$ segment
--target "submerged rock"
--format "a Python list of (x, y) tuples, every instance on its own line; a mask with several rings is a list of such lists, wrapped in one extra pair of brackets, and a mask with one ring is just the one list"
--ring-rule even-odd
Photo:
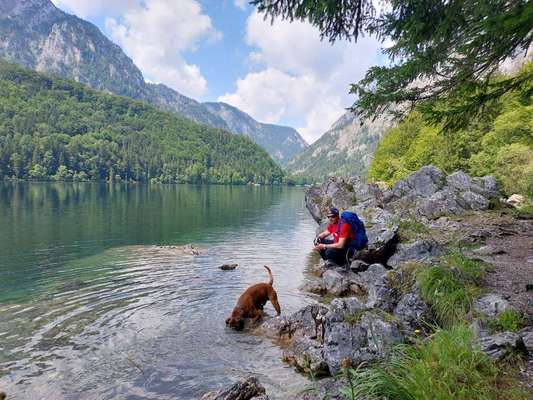
[(238, 266), (238, 264), (224, 264), (218, 267), (222, 270), (233, 270), (237, 268)]
[(250, 377), (245, 380), (237, 382), (227, 388), (214, 391), (204, 394), (199, 400), (266, 400), (270, 399), (265, 393), (265, 388), (261, 385), (256, 377)]
[(298, 371), (312, 374), (316, 376), (327, 376), (330, 372), (327, 364), (324, 358), (324, 352), (322, 344), (306, 336), (298, 337), (283, 351), (283, 361), (296, 368)]

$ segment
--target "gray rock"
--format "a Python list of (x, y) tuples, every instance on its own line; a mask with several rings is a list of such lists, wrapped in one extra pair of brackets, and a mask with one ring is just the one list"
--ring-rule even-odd
[(533, 326), (529, 326), (521, 330), (519, 333), (522, 339), (524, 344), (527, 351), (530, 356), (533, 356)]
[(317, 304), (313, 304), (306, 306), (289, 316), (275, 317), (264, 322), (258, 330), (259, 332), (271, 337), (279, 338), (284, 337), (291, 338), (295, 336), (305, 336), (315, 338), (322, 336), (322, 326), (325, 316), (328, 311), (327, 307)]
[(480, 350), (484, 352), (494, 359), (500, 359), (513, 352), (526, 350), (524, 344), (520, 335), (512, 332), (503, 332), (494, 335), (482, 337), (478, 339), (478, 343)]
[(345, 400), (346, 398), (342, 391), (348, 384), (345, 378), (340, 378), (337, 377), (333, 378), (324, 378), (317, 381), (312, 384), (315, 386), (305, 393), (299, 398), (302, 400)]
[(356, 213), (364, 223), (368, 239), (368, 243), (367, 248), (362, 250), (357, 253), (356, 258), (368, 263), (385, 263), (393, 252), (398, 238), (398, 225), (396, 222), (396, 217), (390, 212), (380, 208), (375, 207), (365, 208), (361, 206), (351, 207), (350, 210)]
[(357, 298), (351, 297), (349, 298), (337, 298), (332, 300), (330, 310), (327, 312), (326, 317), (327, 320), (332, 321), (341, 322), (349, 318), (356, 316), (366, 309), (366, 305)]
[(362, 272), (367, 270), (369, 265), (369, 264), (361, 260), (357, 259), (355, 259), (355, 260), (351, 262), (350, 267), (351, 271), (354, 272)]
[(512, 310), (513, 308), (508, 301), (504, 299), (501, 295), (494, 293), (488, 293), (477, 299), (474, 304), (474, 309), (477, 314), (483, 316), (490, 318), (494, 318), (503, 311), (508, 310)]
[(380, 358), (384, 357), (386, 355), (390, 353), (391, 345), (403, 342), (403, 336), (400, 325), (397, 321), (392, 320), (390, 316), (388, 316), (388, 320), (385, 320), (382, 315), (371, 313), (365, 313), (362, 318), (361, 323), (361, 327), (367, 331), (368, 351)]
[(327, 289), (326, 286), (322, 280), (318, 281), (308, 281), (303, 284), (299, 287), (299, 290), (320, 295), (323, 295), (327, 293)]
[(261, 399), (269, 399), (265, 394), (265, 388), (261, 385), (256, 377), (250, 377), (245, 380), (237, 382), (228, 388), (214, 392), (210, 392), (203, 395), (199, 400), (250, 400), (254, 399), (258, 400), (257, 396), (265, 396)]
[(371, 264), (366, 271), (356, 274), (352, 281), (354, 283), (360, 287), (366, 294), (366, 308), (379, 308), (385, 311), (392, 312), (394, 305), (397, 300), (398, 294), (391, 286), (389, 279), (392, 271), (386, 270), (384, 266), (380, 264)]
[(414, 286), (412, 291), (402, 296), (396, 306), (393, 313), (401, 322), (405, 331), (413, 331), (416, 329), (420, 329), (424, 330), (429, 322), (431, 321), (431, 315), (429, 306), (424, 302), (420, 296), (420, 292), (418, 287)]
[(322, 278), (325, 286), (328, 293), (338, 296), (342, 296), (347, 294), (350, 289), (350, 282), (348, 278), (346, 273), (340, 272), (339, 269), (328, 269), (323, 273)]
[(327, 375), (329, 374), (328, 366), (324, 358), (323, 347), (320, 343), (305, 336), (297, 337), (283, 352), (283, 360), (301, 372), (310, 373), (316, 376)]
[(323, 220), (329, 208), (334, 207), (343, 210), (348, 208), (355, 204), (355, 196), (353, 186), (342, 178), (330, 177), (320, 186), (314, 186), (306, 191), (305, 200), (306, 206), (315, 220), (315, 221), (319, 222)]
[(387, 266), (394, 268), (405, 262), (413, 261), (418, 262), (426, 262), (442, 254), (442, 250), (436, 242), (429, 240), (421, 240), (411, 243), (402, 243), (397, 246), (395, 253), (391, 256), (387, 262)]
[(472, 191), (467, 191), (461, 193), (457, 195), (458, 201), (462, 208), (466, 210), (483, 210), (488, 209), (489, 205), (489, 199), (483, 196)]
[(364, 312), (356, 318), (338, 321), (337, 315), (327, 313), (324, 340), (323, 355), (331, 373), (336, 374), (346, 362), (353, 366), (357, 366), (364, 362), (370, 362), (385, 356), (393, 344), (400, 343), (403, 339), (399, 323), (392, 319), (386, 319), (381, 315), (371, 312)]
[(413, 195), (417, 197), (428, 197), (432, 195), (442, 188), (446, 182), (444, 174), (436, 167), (432, 165), (428, 165), (413, 173), (404, 180), (399, 181), (392, 187), (393, 198), (399, 198), (404, 197), (407, 195)]

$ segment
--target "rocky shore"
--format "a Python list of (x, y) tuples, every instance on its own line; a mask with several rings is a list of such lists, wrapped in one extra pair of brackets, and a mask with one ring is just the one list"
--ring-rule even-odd
[[(302, 395), (302, 399), (320, 399), (326, 394), (332, 399), (342, 399), (341, 390), (347, 384), (345, 372), (352, 368), (364, 368), (387, 359), (396, 345), (424, 341), (438, 328), (457, 315), (477, 336), (475, 347), (497, 361), (513, 355), (521, 359), (521, 368), (518, 374), (518, 383), (531, 391), (533, 379), (533, 302), (532, 298), (533, 270), (533, 220), (517, 219), (501, 198), (497, 183), (492, 177), (472, 178), (460, 170), (447, 176), (434, 166), (425, 166), (388, 189), (372, 184), (363, 183), (359, 178), (329, 178), (323, 185), (310, 188), (306, 194), (306, 206), (319, 225), (317, 231), (324, 228), (327, 209), (333, 206), (343, 210), (355, 211), (365, 222), (369, 239), (368, 248), (358, 253), (351, 263), (329, 270), (318, 264), (314, 272), (316, 279), (304, 285), (301, 289), (324, 296), (323, 302), (305, 307), (293, 314), (266, 320), (259, 329), (261, 333), (284, 342), (283, 360), (314, 380), (312, 391)], [(442, 311), (427, 289), (422, 278), (428, 271), (448, 273), (454, 280), (468, 282), (468, 300), (447, 313)], [(251, 397), (232, 397), (221, 391), (215, 399), (267, 399), (265, 392), (257, 389)], [(503, 316), (513, 316), (515, 325), (501, 322)]]

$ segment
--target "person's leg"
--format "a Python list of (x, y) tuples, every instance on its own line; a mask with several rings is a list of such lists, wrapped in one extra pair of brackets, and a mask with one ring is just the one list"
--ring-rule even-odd
[(333, 249), (329, 248), (324, 251), (324, 254), (325, 252), (323, 259), (326, 260), (330, 260), (340, 266), (345, 264), (346, 260), (346, 253), (347, 249)]
[[(327, 250), (323, 249), (319, 251), (320, 255), (323, 260), (327, 260), (328, 258), (326, 256), (326, 251)], [(333, 240), (327, 239), (323, 239), (321, 243), (326, 244), (332, 244), (333, 242)]]

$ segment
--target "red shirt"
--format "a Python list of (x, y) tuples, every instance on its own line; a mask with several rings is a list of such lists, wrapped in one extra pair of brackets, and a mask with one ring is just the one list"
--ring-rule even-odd
[(330, 224), (327, 229), (331, 234), (332, 234), (334, 243), (337, 243), (339, 240), (339, 238), (346, 238), (346, 242), (345, 243), (346, 245), (350, 243), (353, 239), (354, 236), (350, 226), (348, 223), (342, 223), (341, 227), (339, 232), (337, 232), (339, 223), (334, 223), (336, 224)]

